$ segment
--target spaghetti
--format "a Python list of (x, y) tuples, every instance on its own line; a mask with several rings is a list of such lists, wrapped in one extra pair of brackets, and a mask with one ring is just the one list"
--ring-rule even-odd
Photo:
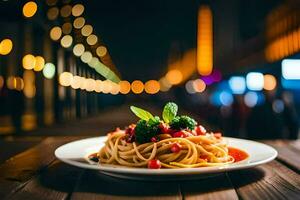
[[(135, 124), (131, 124), (124, 130), (117, 129), (113, 132), (109, 133), (104, 147), (95, 155), (90, 155), (90, 160), (95, 160), (103, 164), (110, 164), (141, 168), (147, 167), (151, 169), (168, 168), (193, 168), (211, 166), (218, 166), (232, 163), (245, 157), (246, 153), (240, 152), (236, 150), (228, 148), (226, 143), (223, 138), (221, 133), (217, 133), (207, 132), (203, 126), (197, 124), (195, 120), (188, 116), (177, 116), (178, 106), (174, 103), (170, 102), (165, 105), (162, 115), (163, 120), (143, 109), (131, 106), (133, 113), (141, 119)], [(233, 155), (235, 155), (237, 159)]]
[[(110, 164), (116, 164), (131, 167), (147, 167), (150, 160), (157, 159), (160, 161), (162, 167), (167, 168), (192, 168), (210, 166), (217, 166), (227, 164), (234, 162), (234, 158), (228, 154), (228, 149), (226, 143), (224, 143), (223, 139), (217, 139), (213, 134), (209, 134), (198, 136), (192, 136), (184, 138), (171, 138), (163, 139), (158, 142), (153, 142), (141, 144), (136, 144), (136, 142), (130, 143), (126, 142), (126, 135), (124, 131), (118, 130), (108, 135), (108, 138), (104, 146), (97, 155), (101, 163)], [(176, 152), (172, 152), (171, 149), (174, 144), (180, 146), (180, 151)]]

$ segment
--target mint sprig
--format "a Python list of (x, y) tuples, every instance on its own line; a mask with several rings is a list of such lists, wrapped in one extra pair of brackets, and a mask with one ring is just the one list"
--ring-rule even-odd
[(167, 123), (169, 123), (176, 117), (178, 109), (178, 106), (174, 103), (172, 102), (168, 102), (170, 103), (167, 103), (164, 107), (162, 115), (163, 120)]
[(131, 111), (138, 117), (141, 119), (148, 121), (153, 118), (154, 118), (152, 114), (149, 112), (145, 110), (134, 106), (130, 106)]

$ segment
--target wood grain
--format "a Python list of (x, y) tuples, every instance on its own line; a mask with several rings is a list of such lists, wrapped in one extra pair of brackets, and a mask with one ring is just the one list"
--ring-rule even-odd
[(73, 190), (78, 179), (83, 170), (63, 163), (57, 160), (56, 160), (39, 174), (31, 179), (21, 188), (17, 191), (11, 194), (7, 199), (24, 199), (37, 200), (41, 199), (45, 200), (60, 199), (66, 199)]
[(291, 167), (297, 171), (300, 172), (300, 151), (296, 150), (292, 145), (291, 147), (291, 141), (277, 140), (273, 141), (265, 141), (265, 143), (270, 145), (274, 147), (278, 152), (278, 157), (276, 158), (282, 162), (283, 162)]
[(71, 137), (67, 138), (63, 137), (59, 137), (55, 138), (48, 138), (43, 141), (39, 144), (11, 158), (5, 162), (0, 166), (0, 185), (3, 187), (0, 187), (0, 196), (4, 198), (4, 197), (8, 196), (17, 191), (21, 188), (33, 177), (55, 160), (54, 151), (57, 147), (69, 141), (73, 140), (78, 138)]
[(0, 154), (0, 164), (1, 164), (6, 160), (28, 149), (33, 146), (38, 144), (41, 141), (0, 141), (0, 145), (1, 149)]
[(184, 197), (184, 199), (191, 200), (205, 199), (206, 200), (216, 200), (214, 199), (223, 200), (237, 200), (238, 196), (233, 186), (226, 173), (223, 173), (216, 176), (200, 179), (201, 180), (186, 181), (181, 184), (182, 193)]
[(251, 169), (237, 171), (228, 173), (233, 184), (236, 189), (239, 196), (243, 199), (249, 200), (264, 199), (299, 199), (300, 191), (300, 175), (291, 170), (287, 168), (282, 164), (276, 161), (271, 162)]
[(115, 178), (107, 176), (95, 171), (86, 171), (82, 176), (71, 197), (72, 200), (91, 199), (148, 199), (146, 200), (155, 199), (182, 199), (178, 183), (174, 181), (169, 182), (165, 182), (155, 181), (157, 182), (127, 180), (125, 179)]
[(216, 176), (197, 180), (183, 181), (158, 181), (154, 182), (144, 181), (136, 181), (117, 178), (104, 175), (97, 171), (85, 170), (67, 165), (55, 159), (54, 154), (54, 150), (59, 146), (70, 141), (81, 138), (79, 137), (54, 137), (48, 138), (37, 145), (9, 159), (0, 166), (0, 199), (26, 199), (35, 200), (42, 199), (46, 200), (55, 199), (73, 199), (77, 200), (86, 199), (185, 199), (189, 200), (204, 199), (210, 200), (217, 199), (243, 199), (247, 200), (266, 199), (299, 199), (300, 195), (300, 177), (298, 168), (300, 163), (299, 155), (299, 141), (289, 141), (279, 140), (266, 142), (276, 148), (279, 152), (278, 161), (274, 161), (254, 168), (236, 171), (220, 174)]

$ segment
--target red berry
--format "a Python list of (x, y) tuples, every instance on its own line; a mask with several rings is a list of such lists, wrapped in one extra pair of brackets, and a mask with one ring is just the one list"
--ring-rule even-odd
[(160, 169), (161, 168), (161, 164), (159, 160), (155, 159), (148, 161), (148, 168), (151, 169)]
[(217, 137), (215, 138), (220, 139), (222, 136), (222, 134), (218, 132), (219, 133), (214, 133), (214, 137)]
[(187, 137), (187, 134), (186, 133), (182, 131), (177, 131), (179, 132), (175, 132), (173, 135), (173, 137), (181, 137), (182, 138)]
[(202, 126), (200, 125), (196, 127), (196, 131), (197, 135), (205, 135), (206, 133), (206, 129)]
[(157, 142), (157, 138), (156, 137), (152, 137), (151, 140), (151, 142)]
[(171, 150), (173, 153), (177, 153), (180, 152), (181, 148), (181, 145), (177, 143), (175, 143), (171, 146)]
[(163, 123), (162, 122), (159, 126), (159, 128), (162, 134), (168, 134), (169, 133), (169, 129), (167, 125)]

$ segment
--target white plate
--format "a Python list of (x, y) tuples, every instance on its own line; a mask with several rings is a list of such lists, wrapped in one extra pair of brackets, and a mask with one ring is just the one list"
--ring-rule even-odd
[(87, 155), (97, 152), (102, 147), (103, 147), (106, 140), (106, 135), (101, 137), (98, 137), (80, 140), (63, 145), (56, 149), (55, 156), (62, 161), (71, 165), (87, 169), (100, 170), (104, 174), (123, 178), (138, 179), (148, 179), (152, 180), (159, 179), (159, 180), (166, 179), (184, 179), (204, 177), (219, 173), (228, 171), (248, 168), (263, 164), (275, 159), (277, 155), (277, 151), (273, 148), (267, 145), (261, 143), (248, 140), (225, 137), (229, 146), (238, 148), (245, 151), (249, 154), (249, 158), (243, 161), (222, 166), (212, 167), (191, 168), (173, 169), (165, 169), (153, 170), (145, 168), (132, 168), (119, 166), (115, 166), (88, 163), (86, 160)]

